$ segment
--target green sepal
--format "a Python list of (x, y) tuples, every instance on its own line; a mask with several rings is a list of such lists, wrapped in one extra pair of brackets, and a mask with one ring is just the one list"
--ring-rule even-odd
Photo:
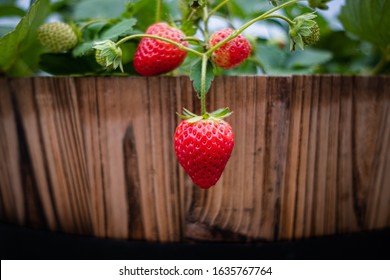
[(114, 70), (115, 69), (119, 67), (122, 72), (124, 72), (122, 62), (122, 51), (120, 47), (116, 46), (115, 42), (114, 42), (110, 40), (103, 40), (105, 41), (96, 42), (94, 43), (93, 48), (101, 51), (100, 54), (100, 59), (105, 60), (106, 62), (106, 68), (112, 66)]
[(177, 114), (180, 118), (185, 120), (188, 122), (193, 123), (202, 120), (206, 120), (210, 119), (211, 120), (220, 121), (225, 118), (230, 116), (232, 113), (228, 107), (224, 107), (226, 108), (221, 108), (215, 111), (210, 113), (206, 113), (200, 116), (195, 114), (191, 112), (187, 109), (183, 107), (183, 114), (181, 114), (177, 113)]
[(289, 32), (290, 40), (291, 38), (290, 45), (290, 50), (292, 51), (296, 49), (296, 46), (303, 50), (305, 45), (303, 38), (303, 37), (307, 37), (311, 36), (313, 32), (313, 28), (317, 25), (316, 23), (313, 19), (317, 17), (318, 16), (313, 13), (308, 13), (301, 15), (293, 19), (294, 24), (290, 26)]
[(210, 116), (214, 118), (221, 119), (228, 117), (233, 113), (228, 107), (224, 107), (226, 108), (221, 108), (211, 113), (210, 112)]

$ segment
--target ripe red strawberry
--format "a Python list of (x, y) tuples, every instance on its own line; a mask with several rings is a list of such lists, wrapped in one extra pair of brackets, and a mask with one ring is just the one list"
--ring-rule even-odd
[[(180, 123), (176, 129), (174, 137), (174, 144), (175, 152), (179, 162), (187, 173), (192, 179), (195, 184), (202, 188), (209, 188), (215, 185), (219, 179), (231, 155), (234, 145), (234, 134), (230, 125), (221, 119), (212, 116), (207, 119), (195, 116), (191, 119), (185, 120)], [(221, 110), (215, 112), (221, 112)]]
[[(152, 76), (170, 72), (179, 66), (185, 59), (187, 52), (167, 42), (151, 38), (143, 38), (138, 45), (133, 62), (135, 70), (141, 75), (146, 76)], [(180, 40), (185, 36), (179, 29), (171, 27), (166, 23), (162, 22), (151, 25), (147, 30), (146, 34), (154, 35), (169, 39), (179, 43), (186, 47), (188, 46), (188, 42)]]
[[(249, 42), (242, 34), (224, 44), (212, 53), (211, 58), (214, 63), (220, 67), (226, 69), (231, 69), (236, 67), (239, 65), (249, 57), (251, 51), (251, 47)], [(226, 28), (215, 32), (210, 38), (209, 45), (211, 48), (232, 34), (235, 31), (231, 28)]]

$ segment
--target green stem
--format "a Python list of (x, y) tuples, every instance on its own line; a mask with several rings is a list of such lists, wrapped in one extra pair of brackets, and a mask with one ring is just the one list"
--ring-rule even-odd
[(283, 20), (287, 22), (290, 26), (294, 25), (294, 22), (292, 20), (285, 16), (276, 14), (275, 15), (271, 15), (267, 16), (264, 18), (262, 19), (265, 19), (278, 18)]
[(268, 11), (244, 24), (229, 36), (208, 50), (205, 54), (209, 56), (217, 49), (227, 42), (235, 38), (241, 34), (244, 30), (256, 22), (265, 19), (271, 14), (276, 11), (286, 6), (294, 4), (303, 0), (291, 0), (271, 9)]
[(188, 36), (189, 37), (184, 37), (182, 40), (182, 41), (193, 42), (198, 45), (200, 45), (204, 43), (203, 41), (196, 37)]
[(161, 21), (162, 7), (162, 0), (155, 0), (157, 1), (156, 10), (156, 22), (160, 22)]
[(191, 21), (193, 16), (196, 14), (196, 9), (192, 9), (190, 14), (188, 16), (186, 20), (189, 21)]
[(202, 58), (201, 78), (201, 114), (202, 116), (206, 114), (206, 103), (205, 99), (206, 93), (206, 75), (207, 69), (208, 57), (205, 55), (203, 55)]
[(208, 41), (209, 34), (208, 29), (208, 21), (209, 15), (207, 5), (207, 3), (203, 9), (203, 15), (204, 27), (204, 31), (205, 41)]
[(190, 52), (198, 56), (203, 57), (203, 54), (193, 49), (186, 47), (181, 44), (176, 42), (169, 39), (158, 36), (146, 34), (134, 34), (136, 35), (132, 35), (125, 37), (116, 43), (116, 46), (120, 46), (119, 45), (133, 39), (140, 38), (150, 38), (160, 40), (171, 44), (176, 46), (177, 47), (182, 50), (187, 50), (185, 51)]
[[(216, 12), (222, 7), (226, 4), (232, 0), (224, 0), (213, 9), (209, 12), (207, 11), (207, 7), (205, 7), (205, 8), (207, 12), (205, 13), (204, 11), (204, 22), (206, 34), (208, 35), (208, 23), (211, 16), (212, 15)], [(206, 39), (207, 41), (207, 38)]]
[(208, 18), (216, 12), (222, 7), (226, 4), (232, 0), (224, 0), (208, 13), (208, 16), (207, 21), (208, 19)]

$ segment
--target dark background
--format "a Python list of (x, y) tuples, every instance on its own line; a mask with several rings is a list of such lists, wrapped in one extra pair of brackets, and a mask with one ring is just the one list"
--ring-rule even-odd
[(98, 238), (36, 230), (4, 223), (0, 223), (0, 259), (129, 259), (239, 259), (353, 259), (389, 259), (390, 243), (390, 228), (379, 231), (365, 232), (341, 235), (313, 238), (295, 241), (284, 241), (240, 244), (236, 243), (197, 243), (189, 241), (184, 243), (156, 243), (136, 241), (98, 239)]

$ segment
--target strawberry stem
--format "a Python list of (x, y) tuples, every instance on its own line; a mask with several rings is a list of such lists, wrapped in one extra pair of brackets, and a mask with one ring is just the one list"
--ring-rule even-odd
[(276, 14), (274, 15), (270, 15), (263, 18), (264, 19), (278, 18), (283, 20), (287, 22), (290, 26), (294, 25), (294, 22), (292, 20), (285, 16)]
[(224, 0), (208, 13), (208, 15), (206, 19), (206, 23), (212, 14), (213, 15), (216, 12), (222, 7), (226, 4), (232, 0)]
[(185, 51), (190, 52), (198, 56), (203, 57), (203, 54), (193, 49), (186, 47), (181, 44), (169, 39), (163, 37), (147, 34), (134, 34), (136, 35), (132, 35), (125, 37), (116, 43), (116, 46), (120, 46), (119, 45), (133, 39), (140, 38), (150, 38), (167, 42), (177, 47), (182, 50), (187, 50)]
[(207, 24), (209, 16), (207, 4), (206, 4), (204, 8), (203, 9), (203, 13), (204, 29), (204, 37), (205, 41), (208, 41), (209, 34), (208, 29), (208, 22)]
[(202, 58), (201, 78), (201, 114), (202, 116), (206, 114), (206, 103), (205, 99), (206, 93), (206, 75), (208, 59), (207, 55), (203, 55)]
[(162, 0), (157, 0), (156, 3), (157, 1), (156, 6), (156, 22), (160, 22), (161, 21), (162, 7)]

